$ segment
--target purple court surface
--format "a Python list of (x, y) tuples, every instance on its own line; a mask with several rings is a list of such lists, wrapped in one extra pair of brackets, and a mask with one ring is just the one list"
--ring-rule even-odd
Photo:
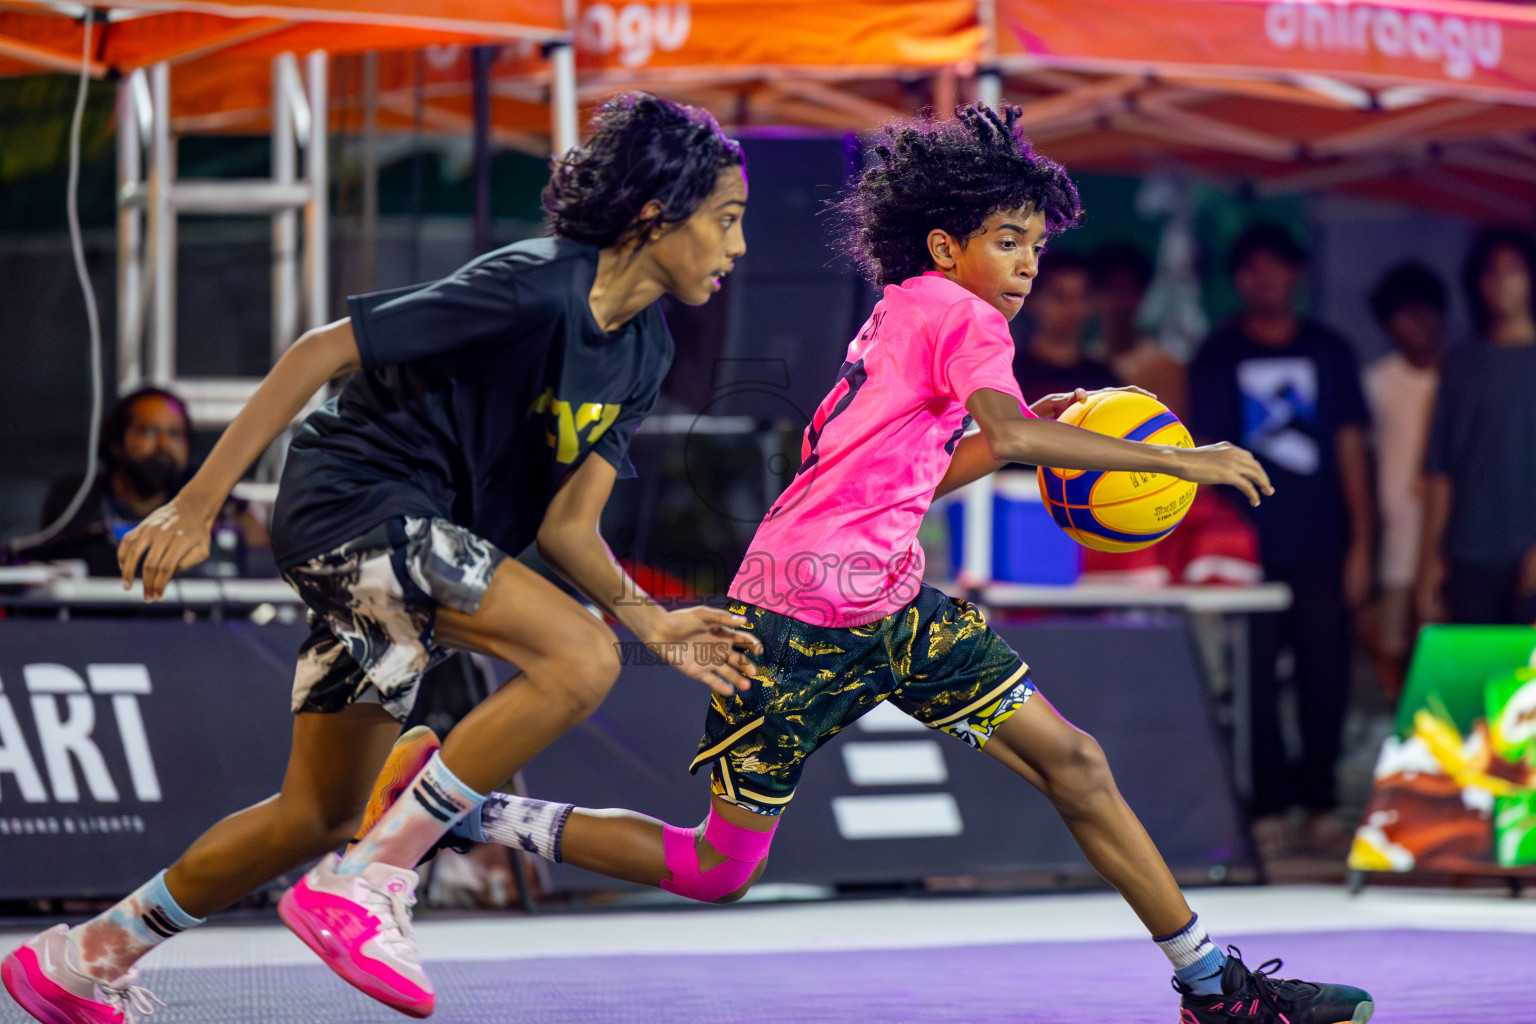
[[(422, 949), (440, 995), (436, 1021), (448, 1024), (503, 1021), (548, 1024), (719, 1024), (917, 1022), (983, 1024), (1176, 1024), (1179, 1015), (1164, 959), (1133, 931), (1135, 922), (1102, 896), (886, 901), (580, 914), (492, 921), (476, 918), (422, 921)], [(1369, 893), (1357, 900), (1323, 889), (1193, 892), (1218, 940), (1239, 945), (1251, 967), (1275, 955), (1285, 958), (1283, 976), (1346, 981), (1373, 991), (1381, 1024), (1536, 1024), (1536, 900), (1503, 900), (1475, 894), (1397, 896)], [(143, 981), (170, 1004), (153, 1015), (153, 1024), (290, 1021), (335, 1024), (404, 1020), (355, 993), (305, 954), (280, 928), (246, 926), (205, 929), (200, 947), (187, 935), (181, 955), (166, 947), (146, 967)], [(28, 1019), (8, 1003), (0, 1011), (5, 1024)], [(1244, 916), (1254, 927), (1228, 930), (1221, 927)], [(7, 949), (21, 936), (7, 931), (0, 944)], [(1310, 906), (1320, 928), (1304, 928)]]

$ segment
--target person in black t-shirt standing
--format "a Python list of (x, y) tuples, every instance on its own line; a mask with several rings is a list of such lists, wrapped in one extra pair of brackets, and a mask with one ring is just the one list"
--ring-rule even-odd
[(282, 917), (337, 973), (372, 996), (412, 1016), (430, 1015), (436, 1000), (415, 951), (410, 924), (418, 860), (523, 764), (600, 704), (620, 669), (614, 633), (554, 585), (506, 555), (536, 541), (544, 560), (644, 641), (664, 645), (681, 671), (725, 695), (749, 687), (751, 636), (732, 628), (744, 619), (705, 607), (667, 612), (650, 600), (617, 565), (598, 532), (599, 517), (638, 423), (654, 403), (673, 350), (655, 301), (668, 292), (686, 304), (703, 304), (745, 251), (741, 222), (747, 196), (742, 153), (707, 113), (641, 94), (605, 104), (588, 144), (556, 160), (544, 202), (553, 236), (491, 252), (437, 283), (351, 299), (351, 318), (308, 333), (283, 356), (183, 491), (125, 538), (119, 553), (125, 587), (142, 571), (146, 600), (158, 599), (174, 573), (208, 556), (210, 524), (239, 475), (328, 379), (357, 370), (341, 394), (308, 417), (294, 439), (275, 512), (273, 545), (282, 570), (310, 607), (314, 631), (301, 650), (293, 693), (294, 747), (280, 794), (213, 825), (172, 866), (106, 913), (71, 931), (57, 925), (5, 960), (6, 987), (40, 1021), (146, 1007), (148, 995), (134, 986), (131, 965), (160, 940), (350, 839), (425, 669), (452, 648), (488, 652), (520, 666), (521, 673), (467, 716), (346, 858), (327, 857), (281, 900)]
[[(1296, 315), (1293, 305), (1307, 255), (1282, 226), (1259, 222), (1239, 236), (1229, 254), (1229, 268), (1245, 309), (1212, 331), (1190, 366), (1192, 425), (1196, 438), (1235, 437), (1258, 457), (1274, 483), (1276, 496), (1248, 512), (1257, 528), (1266, 577), (1290, 584), (1294, 602), (1283, 616), (1255, 618), (1252, 650), (1252, 811), (1261, 820), (1299, 804), (1312, 813), (1313, 840), (1334, 839), (1335, 771), (1350, 686), (1350, 613), (1362, 605), (1371, 589), (1374, 513), (1365, 434), (1369, 418), (1355, 355), (1347, 342), (1318, 322)], [(1280, 729), (1276, 656), (1283, 646), (1293, 651), (1302, 745), (1300, 764), (1288, 766)], [(1278, 817), (1255, 828), (1271, 854), (1293, 842)]]

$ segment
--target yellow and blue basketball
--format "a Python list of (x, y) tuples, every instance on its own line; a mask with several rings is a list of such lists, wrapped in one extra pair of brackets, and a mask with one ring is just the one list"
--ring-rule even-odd
[[(1197, 485), (1169, 475), (1137, 472), (1064, 470), (1039, 467), (1038, 478), (1043, 499), (1056, 524), (1080, 544), (1103, 552), (1127, 552), (1147, 547), (1171, 533), (1186, 514), (1195, 497)], [(1107, 392), (1069, 406), (1058, 420), (1116, 438), (1193, 448), (1191, 436), (1179, 419), (1157, 400), (1134, 392)]]

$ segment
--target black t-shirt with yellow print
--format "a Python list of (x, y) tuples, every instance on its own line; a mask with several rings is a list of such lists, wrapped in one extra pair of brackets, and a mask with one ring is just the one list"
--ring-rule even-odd
[(595, 452), (628, 476), (634, 475), (626, 453), (636, 427), (653, 406), (672, 359), (673, 345), (660, 310), (654, 303), (613, 333), (600, 330), (587, 302), (597, 266), (598, 249), (563, 239), (544, 238), (520, 242), (484, 255), (439, 282), (349, 298), (352, 326), (364, 367), (337, 396), (314, 411), (295, 433), (283, 474), (272, 528), (274, 556), (283, 570), (331, 550), (396, 516), (446, 517), (514, 555), (531, 543), (559, 481), (588, 453)]

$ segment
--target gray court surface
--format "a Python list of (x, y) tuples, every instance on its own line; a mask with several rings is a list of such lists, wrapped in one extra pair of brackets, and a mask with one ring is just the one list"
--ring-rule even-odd
[[(763, 1024), (785, 1022), (966, 1022), (970, 1024), (1174, 1024), (1179, 1014), (1166, 963), (1111, 896), (846, 902), (806, 905), (423, 921), (422, 948), (440, 997), (435, 1020), (451, 1024), (500, 1021), (551, 1024)], [(1275, 889), (1193, 892), (1218, 940), (1239, 945), (1251, 967), (1275, 955), (1286, 960), (1281, 976), (1349, 982), (1373, 991), (1380, 1021), (1395, 1024), (1529, 1023), (1536, 1020), (1536, 902), (1472, 894), (1368, 894), (1356, 900), (1326, 889)], [(153, 1024), (290, 1021), (335, 1024), (404, 1020), (345, 986), (277, 927), (216, 927), (163, 948), (146, 966), (144, 982), (169, 1003), (152, 1018)], [(5, 1005), (0, 1022), (27, 1020), (14, 1006)]]

